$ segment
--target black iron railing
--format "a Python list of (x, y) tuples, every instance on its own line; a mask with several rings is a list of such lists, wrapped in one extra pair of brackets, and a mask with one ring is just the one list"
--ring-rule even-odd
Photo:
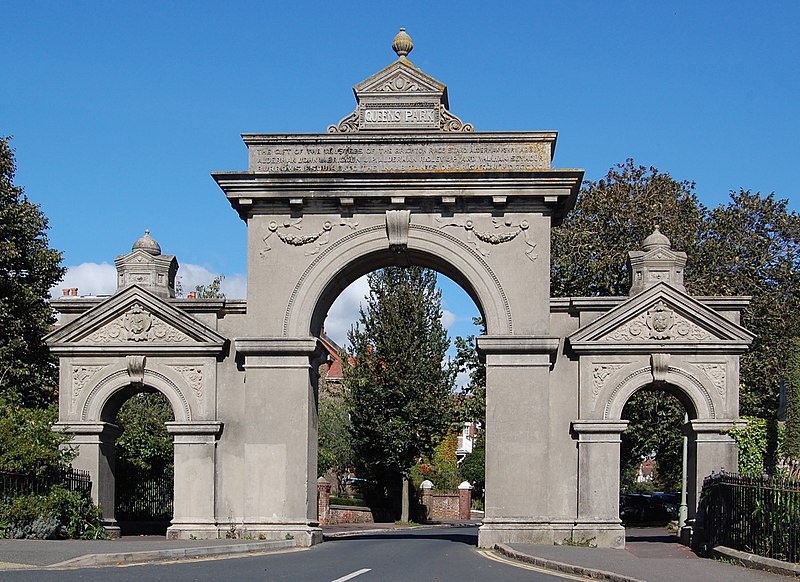
[(29, 475), (6, 472), (0, 472), (0, 498), (29, 494), (46, 495), (54, 485), (60, 485), (71, 491), (77, 491), (89, 497), (91, 493), (92, 483), (88, 471), (78, 470), (70, 468), (69, 469), (38, 475)]
[(770, 558), (791, 562), (800, 562), (800, 481), (795, 479), (742, 477), (736, 474), (719, 473), (705, 479), (699, 507), (698, 520), (704, 534), (706, 543), (709, 547), (724, 546)]
[(118, 478), (116, 482), (116, 502), (115, 515), (118, 520), (147, 521), (154, 520), (171, 520), (173, 515), (173, 475), (168, 473), (163, 475), (136, 478), (130, 475), (123, 478)]

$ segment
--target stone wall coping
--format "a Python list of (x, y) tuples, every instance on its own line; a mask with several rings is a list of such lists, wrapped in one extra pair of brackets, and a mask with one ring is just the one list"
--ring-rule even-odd
[(240, 135), (247, 146), (291, 144), (297, 143), (312, 144), (390, 143), (458, 142), (467, 143), (501, 142), (505, 143), (522, 142), (543, 142), (556, 144), (558, 132), (553, 130), (540, 130), (538, 131), (491, 131), (456, 133), (444, 133), (394, 132), (386, 134), (372, 133), (367, 132), (339, 134), (325, 133), (290, 133), (284, 134), (244, 133)]
[(622, 420), (583, 419), (585, 420), (572, 420), (572, 430), (577, 433), (601, 433), (605, 434), (622, 433), (627, 429), (629, 422)]
[(548, 354), (555, 353), (558, 349), (561, 338), (546, 336), (503, 335), (487, 335), (476, 338), (478, 351), (487, 354)]
[(247, 355), (312, 355), (317, 351), (318, 343), (317, 338), (313, 337), (294, 338), (286, 337), (244, 337), (234, 339), (234, 345), (237, 352)]
[(118, 426), (109, 422), (97, 421), (59, 421), (53, 425), (52, 430), (55, 432), (63, 432), (78, 435), (102, 435), (111, 436), (115, 438), (122, 434), (122, 429)]
[(223, 427), (223, 423), (218, 421), (170, 421), (165, 423), (167, 432), (174, 435), (219, 435)]
[(697, 419), (691, 420), (688, 423), (694, 433), (720, 433), (735, 428), (745, 428), (747, 423), (742, 419)]

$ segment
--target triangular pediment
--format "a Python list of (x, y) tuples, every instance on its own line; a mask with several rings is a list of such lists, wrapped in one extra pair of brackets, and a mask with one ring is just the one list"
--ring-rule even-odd
[(215, 331), (167, 302), (142, 288), (135, 285), (123, 290), (44, 338), (53, 352), (130, 352), (132, 347), (139, 353), (196, 350), (218, 354), (226, 340)]
[(575, 353), (643, 353), (657, 351), (704, 353), (708, 352), (725, 353), (740, 353), (745, 351), (755, 336), (744, 328), (732, 322), (701, 302), (665, 283), (658, 284), (620, 304), (596, 320), (568, 336), (569, 344)]
[(353, 88), (358, 102), (365, 96), (385, 96), (389, 94), (424, 94), (442, 96), (442, 102), (447, 106), (446, 86), (438, 81), (412, 66), (407, 60), (399, 59), (387, 67), (358, 84)]

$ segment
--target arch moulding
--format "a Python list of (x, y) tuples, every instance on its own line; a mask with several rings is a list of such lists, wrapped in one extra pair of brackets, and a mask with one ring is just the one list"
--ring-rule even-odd
[[(487, 326), (487, 333), (494, 335), (511, 335), (513, 331), (512, 315), (507, 298), (498, 278), (484, 259), (477, 252), (455, 236), (427, 226), (411, 223), (408, 233), (408, 253), (426, 258), (435, 258), (435, 267), (463, 277), (471, 288), (466, 291), (473, 296), (482, 312)], [(374, 225), (349, 234), (333, 243), (316, 257), (302, 274), (292, 294), (285, 313), (283, 331), (285, 336), (300, 337), (308, 335), (316, 311), (332, 280), (349, 266), (362, 261), (365, 256), (383, 254), (391, 259), (391, 252), (387, 247), (386, 228), (382, 225)], [(442, 269), (443, 261), (449, 269)]]

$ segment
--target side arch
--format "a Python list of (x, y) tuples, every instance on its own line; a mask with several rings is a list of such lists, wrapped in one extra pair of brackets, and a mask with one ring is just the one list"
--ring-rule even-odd
[[(85, 422), (98, 421), (110, 421), (110, 410), (117, 410), (112, 404), (116, 398), (120, 397), (133, 385), (127, 368), (119, 368), (101, 378), (89, 391), (80, 408), (80, 420)], [(166, 397), (172, 409), (175, 421), (188, 422), (192, 420), (192, 411), (186, 396), (191, 391), (184, 381), (171, 378), (160, 366), (148, 364), (148, 368), (143, 371), (142, 385), (158, 391)]]
[(651, 366), (645, 366), (637, 369), (624, 376), (622, 380), (617, 383), (607, 398), (603, 411), (603, 420), (620, 420), (624, 406), (635, 392), (652, 385), (663, 386), (668, 391), (674, 394), (686, 406), (688, 414), (695, 419), (713, 419), (717, 417), (715, 404), (708, 386), (690, 372), (680, 367), (669, 365), (663, 377), (658, 383), (654, 383)]
[(478, 306), (490, 335), (511, 335), (513, 331), (513, 320), (507, 297), (497, 277), (488, 264), (476, 251), (452, 235), (427, 226), (411, 224), (409, 228), (407, 253), (399, 254), (389, 250), (385, 225), (374, 225), (349, 234), (330, 245), (315, 258), (301, 276), (292, 293), (285, 312), (283, 330), (285, 337), (304, 337), (321, 329), (323, 320), (331, 304), (348, 285), (362, 275), (385, 266), (412, 263), (432, 268), (451, 278), (462, 287)]

